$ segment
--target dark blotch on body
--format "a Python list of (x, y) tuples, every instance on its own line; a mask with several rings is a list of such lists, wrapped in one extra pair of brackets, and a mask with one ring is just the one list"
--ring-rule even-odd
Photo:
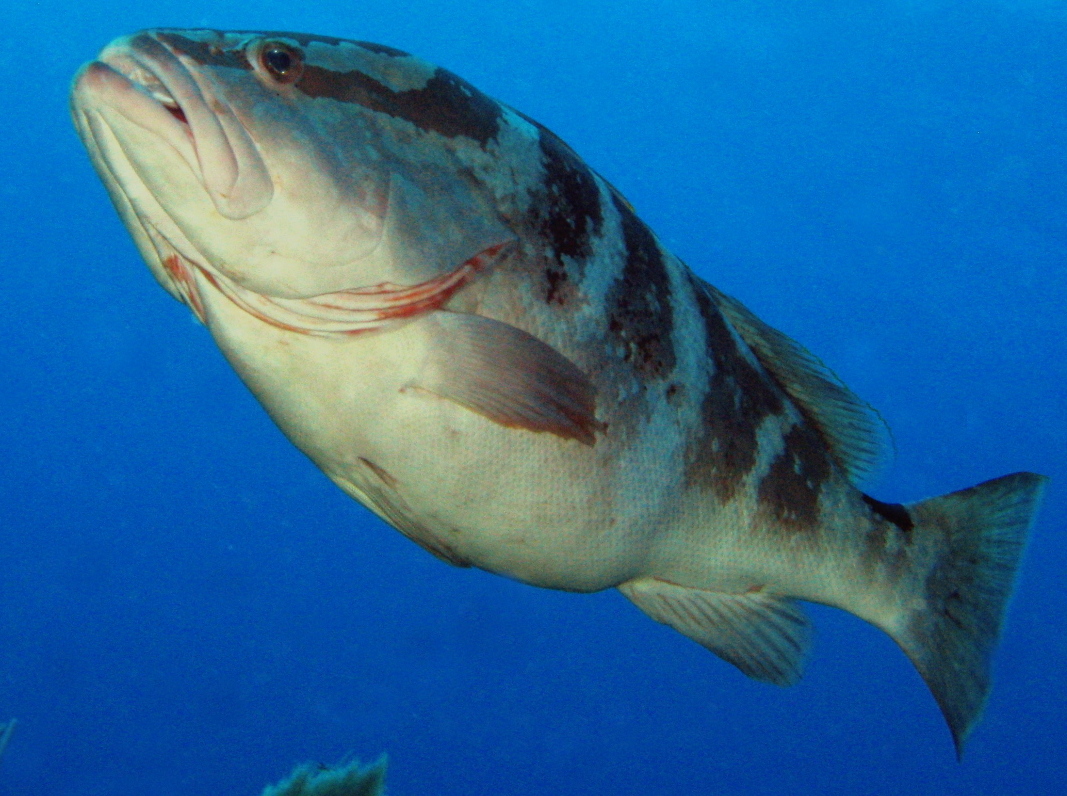
[(667, 377), (675, 367), (676, 357), (672, 338), (673, 314), (670, 279), (661, 250), (654, 236), (623, 199), (613, 194), (613, 203), (621, 218), (622, 233), (626, 259), (621, 273), (607, 293), (608, 330), (623, 346), (625, 359), (632, 364), (639, 378), (647, 380)]
[(873, 512), (897, 526), (909, 541), (914, 522), (905, 507), (901, 504), (892, 504), (879, 501), (863, 493), (862, 499)]
[(530, 223), (543, 238), (551, 254), (551, 262), (545, 270), (545, 302), (566, 305), (573, 297), (583, 272), (584, 261), (593, 251), (592, 237), (600, 233), (603, 221), (599, 186), (591, 170), (559, 137), (534, 121), (538, 128), (544, 175), (540, 191), (532, 203)]
[(881, 567), (896, 576), (905, 568), (908, 562), (908, 553), (907, 546), (911, 544), (914, 522), (904, 505), (884, 503), (864, 494), (859, 495), (871, 512), (871, 526), (866, 535), (866, 550), (865, 557), (870, 567)]
[(559, 262), (546, 268), (544, 274), (546, 286), (545, 295), (545, 303), (564, 305), (568, 304), (573, 297), (574, 288), (565, 265)]
[(745, 477), (756, 465), (758, 454), (757, 431), (763, 420), (784, 410), (782, 394), (768, 376), (745, 358), (731, 329), (699, 279), (691, 276), (690, 281), (704, 323), (709, 370), (707, 390), (701, 404), (701, 423), (687, 447), (687, 481), (713, 490), (723, 504), (733, 498)]
[(423, 88), (395, 91), (359, 70), (340, 72), (308, 64), (296, 86), (301, 92), (313, 98), (328, 98), (365, 107), (370, 110), (408, 121), (420, 129), (450, 138), (465, 136), (484, 146), (497, 135), (502, 111), (500, 105), (457, 76), (439, 68)]
[(794, 426), (784, 437), (784, 449), (774, 461), (760, 483), (758, 497), (761, 506), (770, 511), (774, 519), (789, 532), (806, 532), (814, 530), (818, 525), (820, 507), (819, 502), (823, 483), (829, 478), (832, 469), (825, 442), (818, 432), (805, 423)]

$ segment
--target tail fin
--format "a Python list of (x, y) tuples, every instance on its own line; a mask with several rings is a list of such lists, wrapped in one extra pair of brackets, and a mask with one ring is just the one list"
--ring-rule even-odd
[(929, 547), (929, 571), (918, 583), (923, 606), (910, 613), (895, 636), (930, 688), (951, 730), (959, 757), (970, 732), (980, 716), (990, 689), (990, 663), (1025, 542), (1047, 478), (1026, 472), (1002, 477), (953, 493), (907, 506), (915, 525), (915, 543)]

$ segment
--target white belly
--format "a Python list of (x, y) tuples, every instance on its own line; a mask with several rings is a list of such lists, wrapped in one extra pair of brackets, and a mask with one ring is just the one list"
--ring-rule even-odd
[[(610, 587), (641, 574), (654, 536), (665, 527), (670, 504), (662, 466), (654, 467), (644, 446), (618, 445), (603, 437), (594, 447), (550, 434), (502, 426), (458, 404), (412, 387), (425, 360), (427, 324), (417, 319), (391, 329), (344, 338), (323, 338), (277, 329), (249, 315), (215, 292), (206, 297), (209, 327), (226, 356), (287, 436), (347, 492), (367, 502), (367, 488), (380, 489), (398, 497), (404, 513), (460, 560), (540, 586), (585, 591)], [(419, 540), (432, 549), (436, 540)]]

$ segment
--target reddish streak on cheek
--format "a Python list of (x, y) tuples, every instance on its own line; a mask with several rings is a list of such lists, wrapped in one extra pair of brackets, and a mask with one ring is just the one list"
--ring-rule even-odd
[[(412, 298), (409, 302), (380, 310), (376, 315), (381, 321), (406, 318), (441, 308), (457, 292), (469, 283), (472, 278), (508, 244), (502, 243), (488, 248), (466, 261), (457, 271), (418, 286), (423, 289), (421, 296), (414, 291), (407, 291)], [(385, 285), (371, 289), (386, 293)]]
[[(354, 336), (379, 329), (390, 321), (411, 318), (440, 308), (494, 260), (511, 242), (493, 246), (470, 258), (453, 271), (410, 287), (386, 283), (303, 299), (277, 299), (245, 289), (204, 268), (197, 268), (200, 277), (252, 316), (283, 330), (305, 334), (341, 335)], [(203, 320), (203, 311), (195, 280), (189, 269), (193, 264), (172, 255), (165, 262), (165, 266), (182, 296)]]
[(386, 320), (411, 317), (422, 313), (440, 308), (461, 288), (466, 285), (474, 274), (474, 269), (472, 268), (463, 274), (461, 279), (456, 281), (444, 288), (423, 298), (391, 308), (382, 310), (377, 313), (377, 317), (382, 320)]
[[(263, 313), (257, 309), (246, 304), (240, 303), (237, 305), (242, 307), (256, 318), (283, 330), (306, 334), (307, 330), (282, 322)], [(215, 275), (208, 271), (201, 269), (200, 273), (219, 291), (225, 293), (224, 289)]]

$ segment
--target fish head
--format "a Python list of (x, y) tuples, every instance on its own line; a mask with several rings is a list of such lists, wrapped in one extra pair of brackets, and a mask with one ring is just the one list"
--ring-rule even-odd
[(447, 274), (470, 257), (506, 239), (506, 230), (485, 216), (441, 146), (422, 148), (437, 165), (431, 168), (409, 156), (412, 125), (398, 119), (397, 107), (438, 73), (435, 67), (398, 51), (374, 45), (297, 34), (158, 29), (116, 39), (76, 75), (71, 96), (73, 120), (115, 204), (158, 281), (203, 317), (195, 283), (205, 277), (229, 294), (297, 300), (378, 286), (420, 283)]

